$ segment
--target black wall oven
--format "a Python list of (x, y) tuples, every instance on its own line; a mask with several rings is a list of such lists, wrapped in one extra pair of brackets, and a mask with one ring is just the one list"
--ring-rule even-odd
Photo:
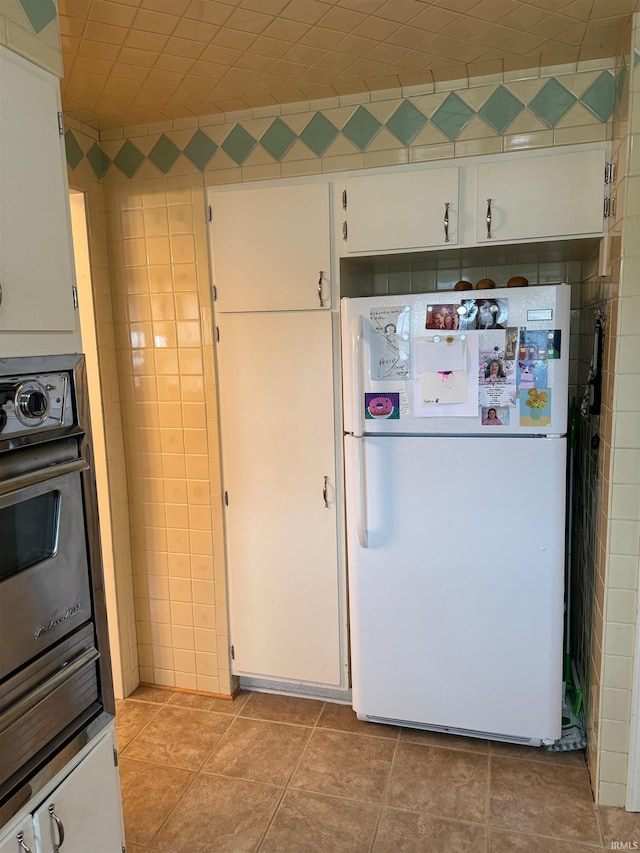
[(0, 359), (0, 827), (115, 715), (109, 655), (84, 358), (80, 355)]

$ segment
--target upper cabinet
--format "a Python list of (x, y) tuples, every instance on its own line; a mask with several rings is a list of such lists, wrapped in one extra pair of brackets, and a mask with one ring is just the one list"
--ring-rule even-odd
[(327, 309), (331, 307), (330, 265), (331, 261), (330, 241), (331, 233), (328, 182), (209, 191), (211, 252), (217, 311), (228, 312), (310, 309)]
[(347, 178), (343, 199), (343, 254), (347, 255), (450, 246), (458, 243), (458, 200), (459, 170), (457, 166), (446, 168), (389, 172), (382, 174), (371, 174)]
[(478, 243), (532, 240), (560, 237), (602, 234), (604, 218), (604, 182), (605, 158), (604, 149), (574, 152), (554, 152), (546, 156), (519, 158), (503, 160), (499, 158), (477, 165), (476, 239)]
[(64, 141), (60, 129), (62, 120), (58, 78), (0, 46), (0, 194), (0, 285), (2, 289), (0, 308), (0, 332), (45, 331), (73, 331), (76, 327), (73, 293), (74, 273)]
[(576, 237), (592, 237), (604, 234), (605, 166), (605, 146), (591, 144), (564, 149), (518, 152), (460, 159), (433, 166), (393, 167), (346, 176), (342, 198), (343, 214), (336, 228), (336, 239), (343, 257), (446, 249), (450, 247), (468, 247), (496, 243), (517, 243)]

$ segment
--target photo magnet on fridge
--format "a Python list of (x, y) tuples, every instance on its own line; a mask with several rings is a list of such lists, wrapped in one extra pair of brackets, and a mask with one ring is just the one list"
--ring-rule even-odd
[(561, 330), (534, 330), (522, 328), (520, 332), (520, 336), (518, 348), (518, 361), (524, 361), (552, 360), (561, 358)]
[(547, 388), (536, 389), (532, 388), (527, 391), (522, 390), (519, 392), (520, 408), (520, 426), (535, 427), (549, 426), (551, 423), (551, 389)]
[(400, 407), (399, 392), (394, 392), (382, 393), (376, 392), (374, 393), (365, 393), (365, 419), (400, 419)]

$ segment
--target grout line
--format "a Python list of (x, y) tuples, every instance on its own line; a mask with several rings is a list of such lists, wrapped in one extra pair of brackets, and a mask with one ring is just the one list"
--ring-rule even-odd
[(398, 748), (400, 741), (401, 731), (401, 727), (398, 727), (398, 731), (387, 777), (378, 808), (378, 812), (373, 832), (369, 849), (369, 853), (373, 853), (376, 842), (386, 798), (389, 790)]
[(289, 789), (289, 785), (307, 749), (309, 743), (313, 735), (313, 731), (317, 728), (317, 724), (323, 713), (327, 703), (323, 702), (317, 718), (313, 726), (309, 727), (309, 733), (296, 761), (283, 787), (281, 795), (270, 819), (255, 849), (255, 853), (259, 853), (271, 827), (280, 809), (285, 796)]
[(491, 771), (492, 759), (491, 745), (489, 742), (487, 753), (487, 784), (485, 810), (485, 853), (489, 853), (490, 835), (491, 795)]

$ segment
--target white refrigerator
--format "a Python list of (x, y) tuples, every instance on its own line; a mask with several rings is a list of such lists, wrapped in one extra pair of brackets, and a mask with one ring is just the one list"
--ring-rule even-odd
[(564, 586), (567, 395), (569, 350), (570, 286), (549, 286), (343, 299), (341, 304), (349, 593), (353, 707), (360, 719), (534, 745), (553, 743), (561, 734)]

